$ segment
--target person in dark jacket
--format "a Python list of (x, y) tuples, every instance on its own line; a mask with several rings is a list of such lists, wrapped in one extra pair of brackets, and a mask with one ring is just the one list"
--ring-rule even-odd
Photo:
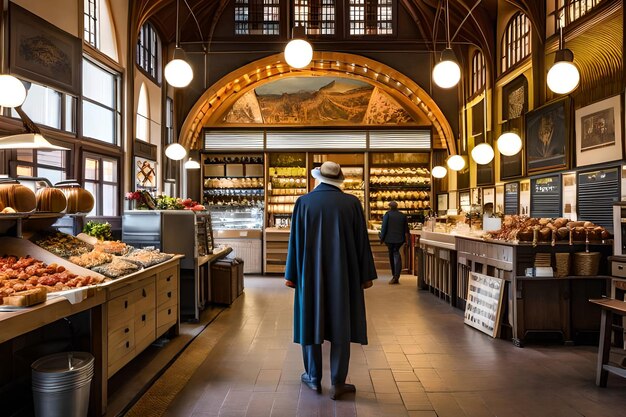
[(355, 392), (354, 384), (346, 384), (350, 353), (350, 343), (368, 344), (367, 335), (364, 289), (369, 288), (377, 277), (362, 206), (357, 197), (341, 192), (340, 186), (344, 178), (339, 164), (328, 161), (312, 171), (312, 176), (321, 182), (316, 188), (296, 201), (292, 217), (285, 276), (287, 286), (295, 288), (294, 307), (294, 342), (302, 345), (305, 372), (301, 377), (301, 381), (320, 394), (322, 375), (322, 345), (326, 339), (331, 343), (331, 386), (330, 396), (334, 400), (346, 393)]
[(389, 259), (392, 273), (392, 277), (388, 284), (398, 284), (402, 268), (402, 263), (400, 251), (406, 240), (409, 233), (407, 216), (398, 210), (398, 203), (392, 200), (389, 204), (390, 210), (384, 214), (380, 236), (380, 242), (387, 244), (389, 253)]

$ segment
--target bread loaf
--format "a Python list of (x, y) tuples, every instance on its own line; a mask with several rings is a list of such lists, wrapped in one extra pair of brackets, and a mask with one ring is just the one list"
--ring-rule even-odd
[(35, 193), (29, 188), (20, 184), (0, 184), (0, 201), (3, 207), (11, 207), (18, 212), (28, 212), (33, 211), (36, 207), (36, 200)]
[(79, 187), (60, 187), (67, 199), (66, 213), (70, 214), (81, 213), (88, 213), (94, 208), (94, 199), (91, 193), (83, 188)]
[(38, 211), (43, 211), (50, 212), (59, 213), (66, 209), (67, 204), (67, 200), (65, 194), (60, 189), (56, 188), (49, 187), (45, 187), (38, 190), (36, 194), (36, 207)]
[(3, 297), (3, 303), (6, 305), (26, 307), (46, 301), (47, 296), (47, 292), (45, 288), (40, 287), (29, 290), (17, 292), (9, 296)]

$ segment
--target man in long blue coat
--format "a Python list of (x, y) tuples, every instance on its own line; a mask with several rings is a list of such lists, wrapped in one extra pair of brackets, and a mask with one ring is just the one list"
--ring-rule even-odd
[(287, 286), (295, 288), (294, 313), (294, 342), (302, 345), (305, 372), (300, 379), (310, 388), (321, 393), (322, 365), (322, 355), (321, 346), (326, 340), (331, 342), (331, 398), (336, 399), (346, 393), (355, 391), (354, 385), (346, 384), (350, 353), (350, 343), (367, 344), (367, 333), (364, 290), (372, 285), (372, 280), (377, 278), (363, 211), (360, 202), (356, 197), (342, 192), (340, 186), (344, 178), (339, 164), (328, 161), (311, 172), (320, 183), (314, 190), (296, 201), (292, 218), (285, 277)]

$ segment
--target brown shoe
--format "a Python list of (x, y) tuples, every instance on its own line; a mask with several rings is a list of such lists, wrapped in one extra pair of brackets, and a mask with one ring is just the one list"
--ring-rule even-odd
[(355, 385), (349, 384), (343, 384), (339, 385), (332, 385), (330, 393), (330, 397), (333, 401), (338, 399), (345, 394), (349, 393), (353, 393), (357, 391), (356, 390)]
[(395, 284), (398, 284), (399, 283), (399, 279), (398, 277), (394, 277), (387, 283), (391, 285)]

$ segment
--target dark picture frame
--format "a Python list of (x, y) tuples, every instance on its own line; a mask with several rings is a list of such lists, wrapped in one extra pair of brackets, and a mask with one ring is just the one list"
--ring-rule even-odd
[(60, 29), (37, 16), (11, 2), (10, 1), (9, 16), (10, 25), (9, 36), (9, 67), (12, 74), (23, 77), (29, 80), (67, 92), (77, 96), (81, 94), (82, 40)]
[(502, 120), (509, 120), (524, 116), (528, 110), (528, 81), (524, 75), (521, 75), (502, 87)]
[(569, 169), (571, 148), (571, 102), (569, 97), (553, 102), (527, 113), (525, 117), (525, 142), (527, 175)]

